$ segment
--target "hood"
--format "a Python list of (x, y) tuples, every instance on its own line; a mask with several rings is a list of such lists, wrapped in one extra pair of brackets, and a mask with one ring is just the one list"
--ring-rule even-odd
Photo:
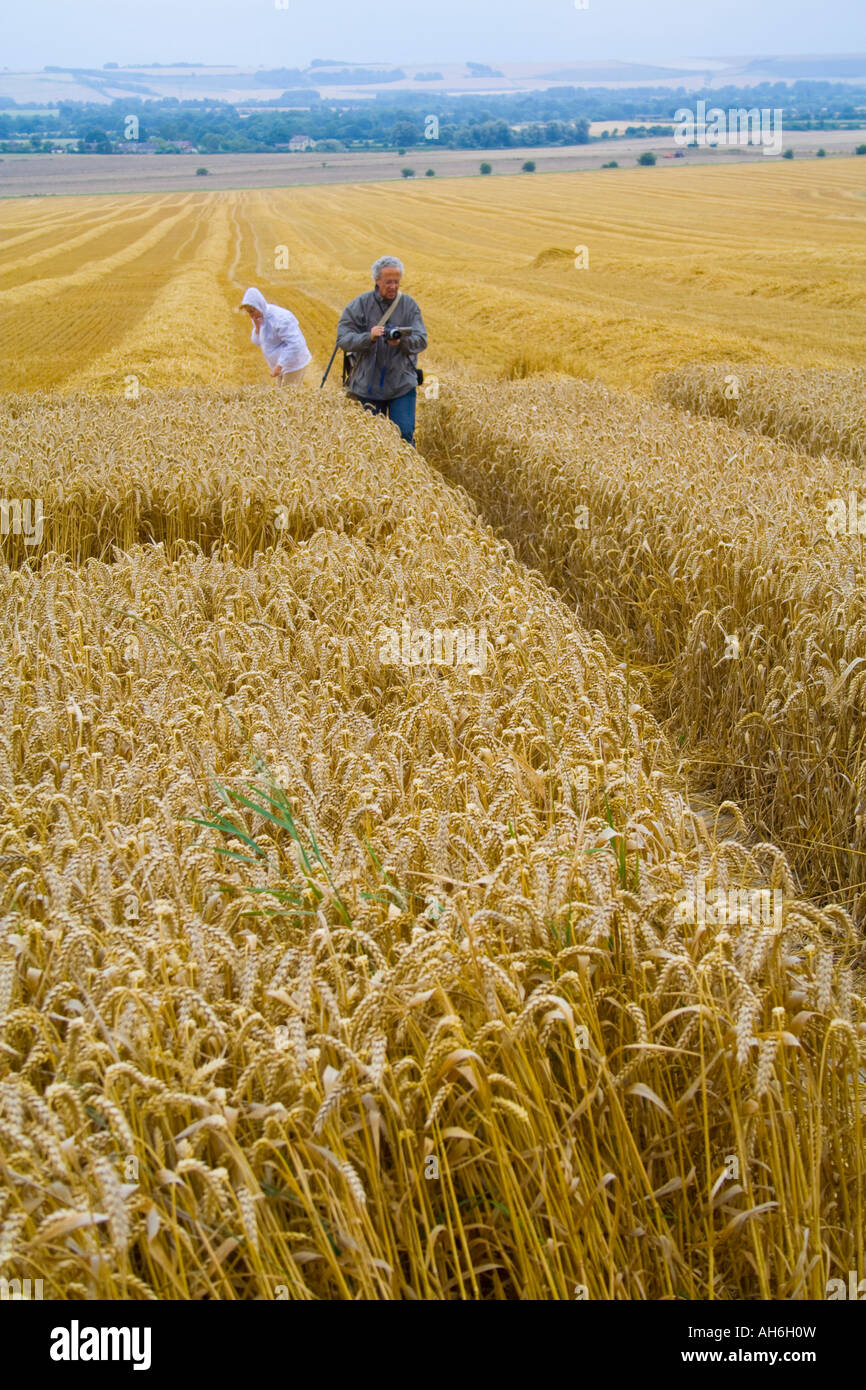
[(250, 287), (245, 291), (242, 301), (242, 305), (248, 305), (258, 310), (264, 314), (268, 306), (263, 294), (256, 287)]

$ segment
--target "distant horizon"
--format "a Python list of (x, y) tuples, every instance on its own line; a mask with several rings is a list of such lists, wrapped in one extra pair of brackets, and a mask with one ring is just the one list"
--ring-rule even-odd
[(665, 57), (646, 55), (625, 57), (608, 54), (593, 57), (575, 56), (554, 56), (518, 59), (492, 56), (406, 57), (397, 59), (336, 57), (332, 59), (316, 54), (309, 58), (272, 58), (266, 62), (240, 61), (198, 61), (187, 58), (153, 58), (121, 61), (116, 59), (93, 60), (62, 63), (58, 61), (27, 65), (2, 65), (0, 71), (34, 73), (48, 69), (103, 70), (111, 63), (122, 69), (137, 69), (155, 67), (221, 68), (244, 71), (285, 67), (307, 70), (313, 65), (378, 68), (389, 69), (403, 67), (457, 66), (477, 63), (486, 66), (545, 66), (549, 65), (600, 66), (606, 64), (633, 66), (660, 66), (671, 65), (686, 68), (707, 62), (727, 66), (762, 60), (772, 61), (849, 60), (866, 59), (866, 44), (862, 50), (758, 50), (735, 53), (704, 53), (670, 54)]
[(102, 64), (45, 63), (40, 68), (0, 68), (0, 103), (6, 110), (53, 107), (62, 102), (105, 105), (118, 101), (219, 102), (234, 106), (278, 103), (285, 94), (330, 102), (405, 98), (410, 104), (420, 98), (513, 96), (556, 89), (629, 91), (682, 90), (687, 93), (725, 89), (743, 91), (760, 86), (787, 85), (802, 81), (866, 88), (866, 48), (861, 53), (776, 53), (631, 59), (610, 57), (491, 59), (366, 60), (336, 56), (326, 48), (309, 61), (280, 54), (268, 64), (245, 62), (197, 62), (189, 58), (127, 62), (109, 58)]

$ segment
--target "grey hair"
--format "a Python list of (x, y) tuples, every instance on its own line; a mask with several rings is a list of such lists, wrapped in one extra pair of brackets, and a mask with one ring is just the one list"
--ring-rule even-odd
[(382, 272), (386, 268), (394, 268), (400, 271), (401, 275), (404, 273), (404, 267), (402, 262), (397, 257), (386, 255), (379, 258), (374, 262), (371, 272), (374, 283), (378, 282)]

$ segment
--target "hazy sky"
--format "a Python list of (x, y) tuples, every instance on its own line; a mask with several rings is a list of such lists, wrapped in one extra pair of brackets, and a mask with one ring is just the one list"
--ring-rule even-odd
[(315, 57), (352, 61), (427, 62), (469, 59), (482, 62), (616, 59), (659, 62), (667, 58), (802, 53), (850, 53), (866, 51), (866, 7), (861, 0), (654, 0), (588, 0), (589, 9), (577, 10), (573, 0), (401, 0), (379, 5), (366, 0), (287, 0), (287, 8), (277, 8), (277, 0), (60, 0), (27, 0), (13, 9), (8, 0), (0, 65), (36, 70), (47, 64), (97, 67), (110, 60), (121, 63), (189, 61), (268, 66), (305, 66)]

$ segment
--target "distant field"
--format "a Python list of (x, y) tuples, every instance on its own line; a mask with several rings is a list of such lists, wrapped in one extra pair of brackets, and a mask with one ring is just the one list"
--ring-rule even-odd
[[(260, 380), (263, 366), (235, 309), (248, 283), (296, 310), (318, 363), (328, 361), (340, 308), (368, 283), (370, 263), (382, 251), (397, 251), (407, 263), (406, 289), (419, 296), (430, 332), (429, 367), (514, 371), (563, 369), (621, 385), (645, 385), (656, 372), (693, 361), (745, 360), (821, 366), (862, 364), (866, 341), (866, 158), (725, 165), (721, 153), (710, 166), (671, 165), (554, 176), (541, 173), (508, 179), (436, 180), (344, 186), (130, 196), (9, 200), (1, 207), (0, 311), (4, 311), (2, 388), (52, 387), (120, 390), (128, 373), (150, 386), (219, 380), (234, 384)], [(574, 269), (574, 247), (587, 246), (589, 270)], [(288, 247), (289, 269), (274, 269), (280, 245)]]
[[(517, 174), (526, 160), (535, 160), (538, 172), (572, 172), (596, 169), (611, 159), (625, 166), (634, 165), (638, 156), (649, 148), (661, 158), (678, 149), (673, 137), (646, 137), (579, 146), (481, 150), (437, 149), (435, 142), (401, 156), (395, 152), (369, 153), (297, 153), (190, 155), (7, 155), (0, 157), (0, 197), (38, 195), (186, 191), (204, 182), (195, 172), (200, 165), (208, 168), (206, 188), (229, 189), (337, 183), (356, 183), (400, 178), (402, 167), (413, 167), (420, 178), (430, 166), (441, 176), (463, 177), (478, 174), (481, 161), (491, 162), (494, 175)], [(859, 144), (866, 143), (866, 131), (786, 132), (783, 141), (801, 158), (813, 156), (821, 146), (832, 155), (852, 155)], [(679, 163), (697, 164), (774, 163), (779, 156), (765, 156), (759, 148), (685, 150)]]

